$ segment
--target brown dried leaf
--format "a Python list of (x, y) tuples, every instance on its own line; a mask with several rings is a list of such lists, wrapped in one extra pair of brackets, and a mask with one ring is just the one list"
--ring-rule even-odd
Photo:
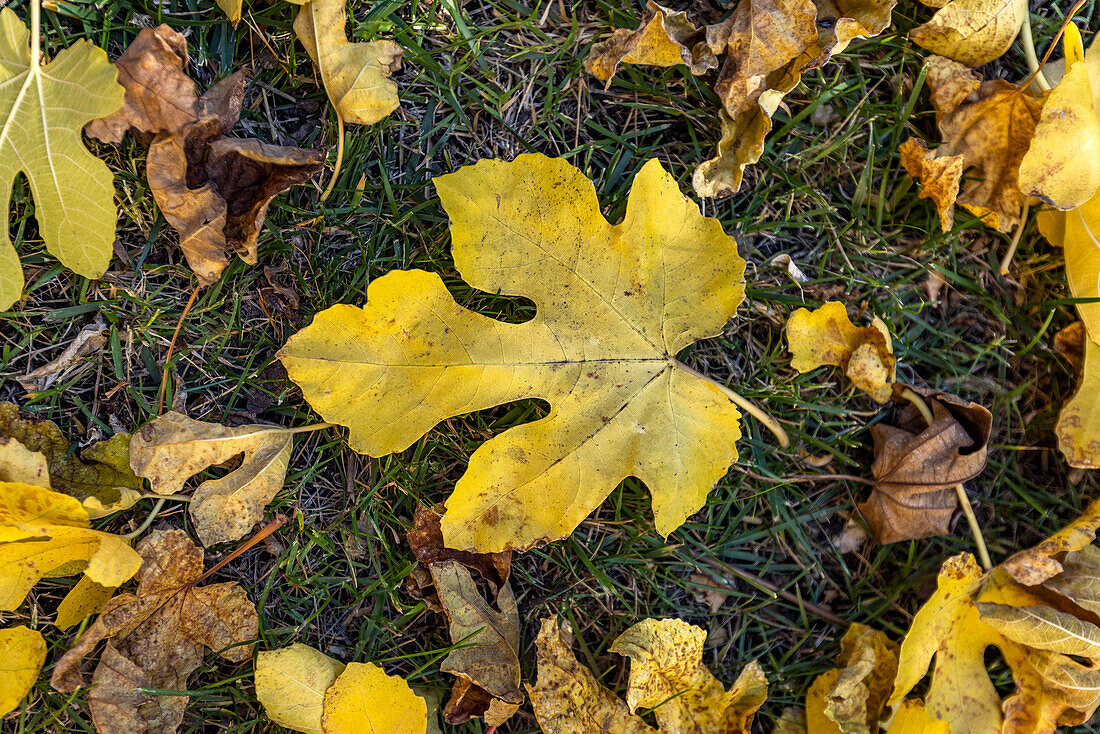
[(965, 162), (964, 156), (960, 155), (937, 156), (937, 152), (929, 150), (922, 140), (915, 138), (910, 138), (900, 145), (899, 151), (902, 165), (911, 177), (919, 179), (921, 183), (919, 198), (927, 198), (932, 200), (938, 212), (942, 231), (948, 231), (954, 226), (954, 208), (958, 195)]
[(1057, 332), (1054, 337), (1053, 348), (1068, 361), (1076, 373), (1080, 375), (1083, 369), (1085, 344), (1087, 334), (1084, 321), (1076, 321)]
[(955, 396), (944, 393), (924, 393), (923, 397), (931, 407), (933, 420), (929, 426), (912, 406), (903, 409), (898, 427), (877, 424), (871, 428), (875, 458), (872, 469), (876, 484), (869, 498), (858, 506), (874, 531), (876, 541), (884, 544), (948, 533), (951, 516), (958, 505), (954, 486), (976, 476), (984, 469), (992, 420), (991, 412), (977, 404), (964, 402)]
[(214, 283), (228, 264), (228, 253), (233, 252), (250, 264), (256, 263), (257, 240), (269, 202), (283, 190), (307, 180), (323, 166), (324, 151), (270, 145), (257, 140), (223, 138), (236, 125), (247, 80), (247, 71), (239, 71), (215, 85), (200, 98), (184, 70), (188, 61), (186, 39), (164, 24), (155, 29), (144, 29), (116, 63), (127, 97), (122, 111), (86, 126), (88, 134), (108, 142), (118, 142), (129, 128), (148, 144), (147, 175), (152, 193), (169, 223), (180, 233), (180, 245), (201, 286)]
[(237, 583), (213, 584), (201, 587), (195, 586), (203, 572), (203, 553), (181, 530), (155, 531), (138, 543), (137, 550), (143, 559), (136, 594), (124, 594), (113, 598), (76, 644), (56, 663), (51, 680), (55, 689), (69, 693), (85, 685), (80, 669), (82, 661), (103, 639), (108, 642), (94, 676), (89, 701), (93, 721), (99, 730), (118, 733), (169, 734), (177, 729), (188, 700), (186, 696), (151, 695), (143, 689), (187, 690), (189, 674), (202, 664), (205, 647), (231, 662), (239, 663), (251, 658), (251, 643), (259, 631), (255, 607)]

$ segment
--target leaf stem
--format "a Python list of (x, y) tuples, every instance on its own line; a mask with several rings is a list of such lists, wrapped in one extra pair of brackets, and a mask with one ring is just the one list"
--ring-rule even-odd
[(1029, 203), (1025, 200), (1022, 210), (1019, 224), (1018, 224), (1009, 248), (1002, 261), (1000, 267), (1000, 275), (1009, 275), (1009, 268), (1022, 238), (1022, 235), (1027, 223), (1027, 219), (1029, 212)]
[[(957, 495), (959, 504), (971, 528), (980, 560), (984, 569), (988, 572), (992, 570), (993, 566), (981, 529), (965, 489), (962, 483), (957, 483), (954, 488)], [(933, 421), (933, 415), (926, 401), (918, 394), (910, 388), (906, 387), (901, 392), (901, 397), (911, 403), (920, 413), (929, 426)]]
[(790, 445), (788, 434), (774, 418), (750, 401), (727, 386), (675, 359), (671, 358), (675, 366), (712, 384), (738, 406), (761, 422), (775, 437), (782, 448), (787, 449)]
[(289, 433), (296, 434), (319, 430), (336, 426), (338, 424), (328, 423), (318, 423), (314, 424), (288, 429)]
[(41, 63), (41, 0), (31, 0), (30, 7), (31, 43), (30, 68), (32, 74), (36, 73)]
[(160, 497), (143, 523), (135, 530), (122, 536), (127, 540), (133, 540), (139, 536), (150, 527), (156, 518), (160, 510), (162, 509), (168, 498), (166, 497)]
[(184, 320), (188, 314), (192, 307), (202, 286), (198, 283), (195, 287), (181, 314), (168, 349), (164, 364), (160, 386), (158, 393), (157, 410), (158, 417), (162, 413), (167, 382), (170, 369), (170, 361), (173, 355), (176, 343)]
[[(1037, 86), (1043, 91), (1049, 91), (1051, 88), (1041, 70), (1041, 65), (1038, 59), (1033, 38), (1030, 12), (1025, 10), (1024, 17), (1019, 36), (1022, 44), (1031, 74)], [(1002, 275), (1004, 271), (1002, 266)]]
[(322, 202), (326, 201), (333, 191), (339, 174), (341, 169), (344, 151), (344, 122), (338, 111), (336, 115), (338, 125), (337, 140), (337, 157), (329, 183), (319, 199)]

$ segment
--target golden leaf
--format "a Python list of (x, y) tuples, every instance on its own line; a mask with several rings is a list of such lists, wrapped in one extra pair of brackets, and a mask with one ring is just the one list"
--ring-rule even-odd
[(293, 26), (295, 32), (311, 58), (320, 75), (327, 94), (339, 117), (347, 122), (359, 124), (372, 124), (386, 117), (399, 106), (396, 85), (389, 76), (399, 68), (403, 49), (390, 41), (375, 41), (364, 43), (349, 43), (345, 36), (346, 11), (343, 0), (312, 0), (299, 7)]
[(915, 138), (908, 138), (899, 148), (901, 163), (911, 177), (919, 179), (921, 183), (919, 197), (931, 199), (936, 206), (942, 230), (948, 231), (954, 226), (954, 209), (964, 168), (965, 158), (961, 155), (951, 155), (938, 157), (935, 151), (930, 151), (922, 140)]
[[(1070, 466), (1089, 469), (1100, 468), (1100, 346), (1091, 338), (1084, 338), (1084, 360), (1076, 391), (1073, 396), (1063, 407), (1059, 415), (1056, 430), (1059, 448)], [(1084, 304), (1078, 304), (1084, 319), (1085, 313)], [(1093, 307), (1100, 304), (1088, 304)]]
[(856, 387), (862, 390), (878, 402), (883, 403), (889, 400), (893, 390), (892, 383), (895, 377), (895, 360), (892, 350), (892, 339), (884, 322), (875, 316), (871, 327), (855, 327), (848, 317), (843, 302), (827, 302), (813, 312), (801, 307), (788, 318), (786, 330), (793, 368), (804, 373), (825, 365), (834, 365), (842, 368)]
[(91, 615), (99, 613), (113, 595), (117, 586), (105, 586), (94, 581), (86, 575), (81, 577), (57, 607), (54, 624), (61, 629), (67, 629), (78, 624)]
[(87, 513), (74, 498), (37, 486), (15, 483), (0, 483), (0, 611), (14, 610), (20, 605), (32, 587), (46, 575), (70, 575), (83, 571), (90, 580), (109, 587), (116, 587), (134, 575), (141, 564), (141, 559), (123, 538), (91, 529)]
[(188, 676), (202, 664), (205, 647), (217, 652), (223, 659), (238, 663), (251, 658), (251, 642), (259, 632), (255, 607), (237, 583), (222, 583), (196, 587), (203, 573), (203, 552), (180, 530), (157, 531), (140, 540), (136, 548), (142, 559), (136, 594), (120, 594), (109, 601), (99, 616), (55, 666), (50, 683), (58, 691), (71, 692), (85, 685), (79, 666), (101, 641), (108, 641), (92, 679), (93, 686), (88, 697), (93, 722), (99, 730), (117, 732), (174, 731), (182, 719), (188, 696), (155, 695), (143, 689), (188, 690)]
[(910, 699), (901, 703), (894, 715), (892, 723), (886, 734), (951, 734), (951, 727), (950, 722), (933, 720), (927, 711), (923, 702), (919, 699)]
[(427, 726), (427, 707), (424, 700), (413, 693), (406, 681), (399, 677), (387, 675), (381, 667), (368, 663), (350, 663), (326, 692), (324, 700), (322, 727), (324, 734), (362, 734), (365, 730), (377, 734), (425, 734)]
[(48, 468), (45, 456), (41, 452), (29, 450), (15, 438), (0, 436), (0, 481), (28, 484), (50, 488)]
[(690, 68), (693, 74), (700, 75), (718, 65), (717, 56), (706, 41), (706, 31), (701, 32), (687, 17), (687, 13), (674, 11), (647, 0), (643, 22), (637, 30), (619, 29), (604, 41), (594, 44), (584, 62), (585, 69), (602, 81), (609, 84), (621, 63), (666, 67), (684, 64)]
[(855, 622), (844, 634), (838, 659), (839, 667), (817, 677), (807, 693), (806, 710), (807, 729), (815, 734), (877, 734), (879, 720), (891, 691), (898, 666), (898, 646), (883, 633)]
[(322, 722), (325, 694), (345, 668), (344, 664), (306, 645), (296, 643), (284, 649), (258, 652), (254, 676), (257, 697), (271, 720), (283, 727), (307, 734), (323, 734)]
[(223, 11), (234, 26), (238, 24), (242, 16), (243, 4), (243, 0), (216, 0), (218, 5)]
[[(15, 177), (22, 172), (29, 180), (34, 199), (34, 214), (47, 249), (67, 267), (88, 278), (99, 278), (108, 266), (115, 237), (116, 212), (112, 175), (106, 165), (86, 149), (80, 135), (85, 123), (111, 113), (122, 105), (123, 92), (103, 51), (82, 38), (44, 65), (30, 53), (30, 32), (9, 7), (0, 12), (0, 110), (0, 205), (8, 206)], [(0, 237), (0, 310), (5, 310), (19, 298), (24, 284), (19, 258), (8, 236), (8, 217)]]
[(537, 304), (537, 316), (521, 325), (499, 322), (459, 307), (437, 275), (421, 271), (394, 271), (371, 282), (365, 308), (339, 305), (317, 314), (312, 325), (290, 338), (279, 355), (290, 376), (325, 420), (350, 427), (351, 448), (377, 457), (406, 448), (442, 419), (528, 397), (545, 398), (553, 408), (546, 418), (503, 432), (475, 452), (448, 502), (441, 526), (447, 547), (484, 552), (521, 548), (567, 536), (627, 476), (637, 476), (650, 488), (657, 531), (666, 536), (697, 510), (736, 457), (740, 412), (718, 386), (683, 367), (674, 356), (696, 340), (718, 334), (743, 297), (743, 261), (717, 221), (703, 217), (656, 161), (649, 161), (636, 176), (623, 223), (611, 226), (602, 215), (593, 185), (582, 173), (562, 160), (526, 153), (510, 163), (487, 160), (434, 180), (450, 219), (454, 259), (466, 282), (484, 291), (527, 296)]
[(1028, 8), (1027, 0), (950, 0), (926, 23), (910, 31), (909, 36), (915, 43), (936, 55), (947, 57), (971, 67), (981, 66), (999, 57), (1009, 49), (1018, 34)]
[(4, 716), (15, 709), (33, 686), (45, 661), (47, 650), (46, 644), (41, 633), (23, 626), (0, 629), (0, 716)]
[(241, 465), (222, 477), (205, 481), (193, 492), (189, 510), (196, 532), (204, 546), (240, 539), (262, 518), (264, 508), (282, 488), (293, 445), (293, 432), (276, 426), (250, 425), (230, 428), (217, 424), (193, 420), (173, 411), (144, 425), (131, 439), (131, 464), (136, 474), (149, 479), (152, 492), (165, 495), (179, 493), (189, 478), (209, 467), (222, 464), (242, 454)]

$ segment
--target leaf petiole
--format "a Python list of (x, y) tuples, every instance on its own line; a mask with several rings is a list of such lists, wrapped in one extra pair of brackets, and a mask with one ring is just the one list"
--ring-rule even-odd
[(781, 447), (785, 449), (789, 448), (790, 444), (788, 435), (781, 425), (769, 414), (744, 397), (727, 386), (675, 359), (671, 359), (675, 366), (714, 385), (727, 397), (745, 411), (757, 419), (774, 435)]

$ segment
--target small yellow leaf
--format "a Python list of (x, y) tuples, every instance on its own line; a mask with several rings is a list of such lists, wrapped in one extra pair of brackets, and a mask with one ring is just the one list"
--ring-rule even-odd
[(919, 197), (931, 199), (936, 206), (942, 230), (948, 231), (954, 226), (954, 209), (964, 168), (964, 155), (953, 155), (938, 157), (934, 151), (930, 151), (922, 141), (916, 138), (910, 138), (900, 145), (899, 151), (902, 164), (910, 176), (921, 181)]
[(4, 716), (15, 709), (32, 687), (45, 661), (47, 650), (45, 642), (41, 633), (23, 626), (0, 629), (0, 717)]
[(400, 65), (402, 49), (391, 41), (375, 41), (363, 43), (349, 43), (345, 36), (346, 11), (343, 0), (313, 0), (301, 5), (292, 27), (318, 70), (329, 98), (337, 113), (344, 121), (359, 124), (372, 124), (386, 117), (399, 106), (396, 84), (389, 77)]
[(381, 667), (368, 663), (350, 663), (327, 691), (324, 698), (322, 724), (323, 734), (361, 734), (366, 731), (376, 734), (425, 734), (427, 726), (427, 706), (424, 700), (413, 693), (406, 681), (399, 677), (387, 675)]
[(242, 16), (243, 4), (243, 0), (216, 0), (218, 5), (223, 11), (234, 26), (238, 24)]
[(92, 530), (86, 512), (76, 500), (68, 496), (36, 486), (16, 483), (0, 483), (0, 611), (14, 610), (20, 604), (37, 581), (48, 575), (66, 575), (77, 572), (85, 564), (84, 572), (91, 580), (108, 587), (117, 587), (136, 573), (141, 563), (140, 557), (121, 537)]
[(789, 347), (792, 354), (792, 367), (800, 372), (807, 372), (824, 365), (832, 365), (842, 367), (855, 386), (865, 392), (878, 402), (883, 403), (890, 399), (895, 372), (895, 359), (892, 352), (892, 341), (885, 323), (876, 317), (871, 327), (857, 327), (849, 320), (844, 303), (833, 301), (813, 311), (799, 309), (789, 317), (786, 329)]
[(928, 22), (912, 30), (909, 35), (914, 42), (934, 54), (947, 57), (971, 67), (979, 66), (1000, 57), (1009, 48), (1019, 32), (1024, 16), (1028, 11), (1027, 0), (953, 0), (941, 8)]
[(911, 699), (903, 702), (898, 708), (894, 715), (893, 721), (886, 734), (951, 734), (951, 727), (950, 722), (933, 720), (927, 711), (923, 702), (919, 699)]
[(67, 629), (79, 623), (91, 615), (99, 613), (115, 592), (116, 587), (103, 586), (85, 575), (80, 578), (58, 606), (56, 612), (55, 625), (61, 629)]
[(257, 697), (270, 719), (281, 726), (308, 734), (322, 734), (322, 717), (326, 692), (346, 668), (342, 663), (306, 645), (295, 643), (289, 647), (278, 650), (258, 652), (254, 676)]
[(50, 488), (48, 468), (45, 456), (40, 452), (30, 450), (16, 439), (7, 437), (0, 437), (0, 481), (7, 482), (15, 482)]

